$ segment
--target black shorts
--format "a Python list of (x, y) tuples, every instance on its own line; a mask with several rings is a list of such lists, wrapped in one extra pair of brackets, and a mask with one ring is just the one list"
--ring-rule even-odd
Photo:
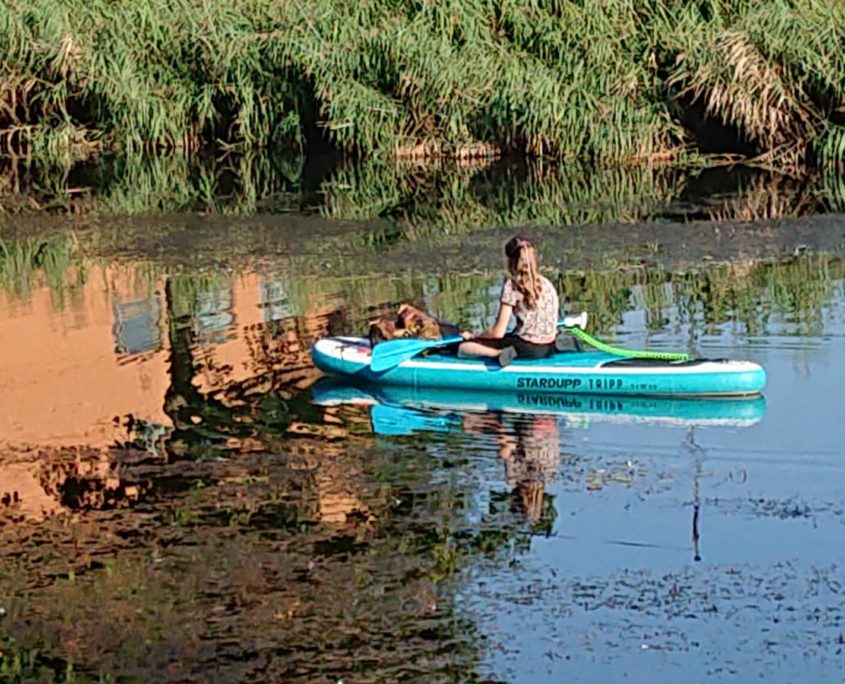
[(545, 358), (555, 352), (555, 343), (541, 344), (534, 343), (527, 341), (520, 337), (511, 333), (509, 333), (498, 339), (476, 338), (474, 341), (495, 349), (504, 349), (511, 346), (515, 348), (518, 358), (525, 358), (538, 359)]

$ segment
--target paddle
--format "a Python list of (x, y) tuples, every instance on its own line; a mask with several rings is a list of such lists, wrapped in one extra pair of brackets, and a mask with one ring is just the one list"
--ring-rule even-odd
[[(383, 341), (375, 345), (372, 351), (370, 370), (374, 372), (382, 372), (390, 369), (428, 349), (435, 348), (464, 341), (460, 335), (441, 339), (427, 339), (405, 338)], [(587, 316), (586, 311), (577, 316), (566, 316), (558, 325), (566, 328), (574, 326), (585, 327)]]
[(392, 368), (426, 350), (464, 341), (461, 336), (453, 336), (440, 339), (427, 339), (405, 338), (383, 341), (375, 345), (372, 351), (370, 369), (374, 372), (382, 372)]
[[(464, 339), (458, 335), (441, 339), (427, 339), (403, 338), (381, 342), (373, 348), (370, 367), (373, 372), (382, 372), (390, 369), (426, 350), (460, 342)], [(665, 352), (625, 349), (609, 345), (591, 336), (583, 330), (587, 321), (587, 313), (583, 312), (576, 316), (567, 316), (558, 321), (558, 326), (596, 349), (622, 357), (631, 358), (687, 361), (691, 358), (688, 354), (675, 352)]]

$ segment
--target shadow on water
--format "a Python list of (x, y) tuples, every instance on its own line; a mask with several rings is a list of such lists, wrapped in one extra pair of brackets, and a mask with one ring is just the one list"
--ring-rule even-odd
[[(0, 674), (15, 681), (37, 678), (282, 681), (507, 680), (564, 672), (554, 652), (588, 672), (592, 650), (571, 637), (617, 640), (604, 653), (629, 667), (632, 661), (624, 633), (656, 634), (669, 616), (677, 630), (639, 639), (669, 655), (668, 673), (696, 640), (717, 634), (715, 651), (695, 655), (708, 668), (742, 652), (733, 640), (747, 625), (733, 613), (757, 597), (763, 624), (778, 613), (776, 595), (755, 596), (756, 581), (771, 575), (732, 557), (726, 525), (739, 525), (747, 540), (781, 536), (783, 521), (813, 520), (825, 531), (840, 509), (836, 491), (794, 502), (777, 485), (747, 493), (731, 458), (785, 460), (782, 433), (765, 433), (762, 448), (753, 436), (784, 419), (780, 356), (798, 341), (842, 337), (843, 267), (836, 254), (802, 253), (771, 261), (712, 263), (681, 271), (656, 268), (563, 270), (554, 276), (574, 308), (590, 308), (601, 334), (655, 347), (700, 346), (771, 355), (774, 401), (698, 402), (556, 397), (554, 402), (527, 393), (493, 398), (346, 387), (321, 379), (310, 359), (310, 347), (321, 335), (360, 332), (369, 318), (409, 298), (445, 318), (476, 327), (486, 320), (499, 276), (485, 271), (441, 278), (425, 271), (388, 278), (316, 271), (311, 248), (285, 253), (255, 269), (200, 268), (154, 260), (98, 258), (73, 234), (56, 238), (29, 237), (3, 241), (0, 262), (0, 415), (0, 539)], [(841, 623), (826, 614), (815, 627), (822, 652), (832, 653)], [(774, 591), (816, 589), (823, 580), (802, 581), (776, 569)], [(711, 574), (714, 596), (699, 590), (693, 558)], [(828, 464), (827, 442), (808, 443), (809, 459)], [(808, 623), (792, 617), (788, 627), (807, 637)], [(751, 550), (764, 562), (776, 545)], [(760, 651), (773, 663), (782, 651)]]

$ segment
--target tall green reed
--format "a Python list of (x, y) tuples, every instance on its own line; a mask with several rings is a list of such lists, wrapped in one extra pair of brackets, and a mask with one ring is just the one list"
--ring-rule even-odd
[(482, 142), (487, 150), (513, 150), (562, 159), (578, 158), (618, 163), (694, 157), (697, 139), (681, 124), (692, 101), (704, 102), (708, 115), (736, 129), (772, 163), (790, 165), (807, 161), (842, 163), (841, 109), (845, 92), (845, 8), (833, 1), (673, 0), (609, 0), (605, 2), (452, 0), (434, 3), (399, 0), (363, 4), (321, 0), (305, 3), (281, 3), (268, 0), (135, 0), (9, 0), (0, 7), (0, 150), (71, 159), (104, 148), (130, 155), (153, 149), (196, 150), (201, 144), (214, 143), (247, 149), (273, 145), (302, 149), (327, 144), (344, 151), (373, 156), (405, 155), (425, 150), (460, 156)]

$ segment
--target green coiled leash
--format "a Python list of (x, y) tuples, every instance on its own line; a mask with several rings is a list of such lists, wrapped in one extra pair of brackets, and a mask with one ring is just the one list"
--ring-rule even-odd
[(565, 331), (601, 351), (629, 358), (654, 359), (672, 361), (689, 361), (692, 357), (686, 353), (649, 351), (639, 350), (632, 350), (620, 348), (609, 345), (594, 338), (580, 328), (576, 327), (565, 327)]

